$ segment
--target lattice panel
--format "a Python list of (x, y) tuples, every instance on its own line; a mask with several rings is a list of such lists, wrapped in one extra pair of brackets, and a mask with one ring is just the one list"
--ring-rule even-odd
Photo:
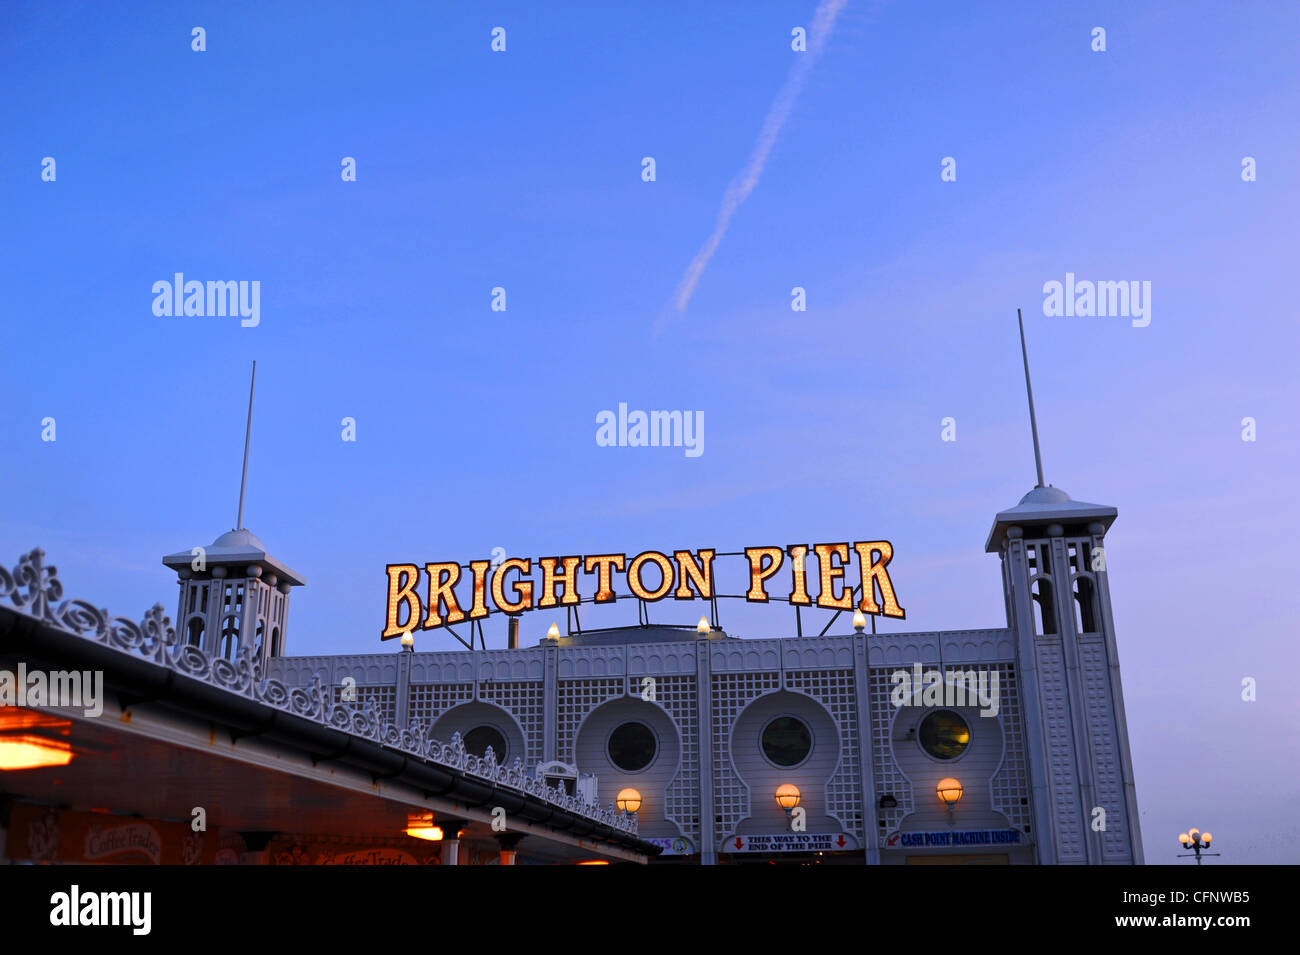
[(733, 832), (741, 819), (749, 814), (750, 799), (748, 786), (741, 780), (732, 767), (729, 749), (731, 736), (736, 719), (742, 710), (761, 694), (779, 689), (779, 678), (777, 672), (755, 672), (715, 673), (712, 677), (712, 701), (713, 729), (712, 736), (715, 813), (715, 835), (721, 838)]
[(497, 681), (481, 683), (479, 690), (479, 699), (497, 705), (513, 715), (523, 731), (526, 743), (525, 768), (530, 770), (543, 760), (544, 690), (541, 681)]
[(611, 699), (627, 695), (627, 677), (562, 680), (558, 682), (556, 759), (567, 764), (575, 764), (574, 749), (577, 728), (583, 719), (597, 706)]
[(1059, 862), (1084, 862), (1086, 858), (1083, 843), (1075, 764), (1071, 717), (1061, 645), (1057, 637), (1038, 641), (1037, 650), (1041, 709), (1047, 732), (1047, 759), (1051, 794), (1053, 801), (1057, 853)]
[(340, 685), (331, 687), (334, 703), (344, 702), (343, 693), (355, 691), (355, 700), (347, 701), (363, 705), (368, 699), (372, 702), (380, 721), (391, 723), (396, 720), (396, 687), (392, 685), (358, 685), (353, 688)]
[[(877, 820), (878, 833), (882, 836), (898, 828), (903, 818), (912, 812), (914, 807), (912, 786), (894, 758), (890, 742), (891, 724), (895, 709), (890, 698), (894, 684), (890, 677), (896, 667), (870, 669), (868, 691), (872, 727), (876, 800), (868, 820), (873, 817)], [(897, 801), (897, 806), (891, 809), (878, 808), (878, 798), (890, 793)]]
[(788, 671), (786, 675), (787, 688), (807, 695), (819, 701), (831, 714), (837, 726), (840, 742), (840, 760), (836, 771), (827, 783), (826, 802), (828, 814), (838, 819), (846, 830), (858, 836), (864, 836), (860, 775), (860, 755), (854, 670), (849, 669)]
[(999, 688), (999, 717), (1004, 743), (1003, 759), (991, 782), (992, 807), (1004, 815), (1012, 827), (1027, 833), (1031, 823), (1026, 750), (1016, 669), (1011, 663), (994, 666), (962, 669), (986, 669), (998, 672)]
[(445, 712), (455, 706), (473, 700), (473, 684), (469, 682), (457, 683), (412, 683), (409, 688), (409, 711), (410, 719), (428, 725)]
[[(667, 789), (665, 816), (677, 823), (682, 832), (698, 846), (700, 833), (699, 736), (696, 679), (693, 674), (679, 676), (663, 675), (655, 677), (655, 700), (667, 713), (677, 728), (681, 746), (681, 766), (677, 775)], [(630, 677), (630, 689), (636, 692), (641, 677)]]
[[(1116, 742), (1109, 675), (1104, 646), (1099, 638), (1080, 638), (1079, 644), (1092, 755), (1096, 799), (1106, 812), (1106, 828), (1102, 833), (1103, 855), (1109, 861), (1130, 858), (1129, 838), (1126, 829), (1125, 799), (1120, 768), (1120, 755)], [(1090, 819), (1093, 806), (1084, 808)]]

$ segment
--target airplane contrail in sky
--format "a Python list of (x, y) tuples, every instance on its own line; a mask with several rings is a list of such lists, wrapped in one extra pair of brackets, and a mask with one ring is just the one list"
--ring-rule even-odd
[[(824, 48), (837, 17), (848, 0), (822, 0), (815, 12), (809, 33), (807, 51), (797, 54), (786, 80), (764, 119), (759, 135), (747, 164), (729, 186), (724, 196), (713, 232), (693, 259), (682, 278), (674, 296), (673, 306), (679, 314), (684, 311), (706, 266), (718, 248), (734, 214), (756, 186), (780, 132), (790, 114), (812, 68)], [(656, 331), (664, 325), (664, 316), (660, 316)]]

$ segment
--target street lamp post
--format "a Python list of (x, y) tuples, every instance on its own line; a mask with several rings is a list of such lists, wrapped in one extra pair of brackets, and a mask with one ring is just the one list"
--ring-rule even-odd
[(1212, 834), (1207, 832), (1203, 833), (1199, 829), (1192, 828), (1188, 832), (1180, 834), (1178, 838), (1183, 847), (1193, 849), (1192, 853), (1181, 854), (1177, 857), (1195, 857), (1197, 866), (1202, 864), (1202, 855), (1209, 856), (1220, 856), (1220, 853), (1202, 852), (1208, 850), (1213, 839)]

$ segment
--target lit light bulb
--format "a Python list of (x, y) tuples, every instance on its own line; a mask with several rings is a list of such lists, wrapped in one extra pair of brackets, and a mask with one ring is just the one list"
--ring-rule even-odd
[(406, 834), (412, 837), (428, 841), (442, 841), (444, 838), (444, 832), (440, 827), (428, 825), (417, 825), (415, 826), (409, 826), (406, 830)]
[(550, 626), (547, 632), (547, 637), (551, 639), (558, 639), (560, 636), (560, 632), (557, 623), (553, 622)]
[(962, 799), (964, 791), (962, 784), (956, 778), (948, 777), (941, 780), (936, 787), (937, 794), (942, 801), (950, 807)]
[(702, 615), (696, 627), (698, 634), (703, 635), (709, 634), (711, 629), (708, 621), (705, 616)]
[(855, 611), (853, 618), (853, 626), (855, 630), (860, 633), (864, 631), (867, 623), (866, 618), (862, 611), (859, 609)]

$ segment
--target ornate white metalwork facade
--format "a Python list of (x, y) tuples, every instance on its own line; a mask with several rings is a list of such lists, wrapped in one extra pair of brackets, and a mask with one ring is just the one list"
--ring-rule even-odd
[[(445, 652), (393, 652), (310, 657), (283, 656), (288, 589), (302, 580), (266, 554), (256, 539), (217, 540), (205, 571), (194, 571), (186, 551), (165, 560), (180, 576), (179, 619), (201, 621), (178, 636), (158, 605), (138, 624), (77, 600), (62, 601), (62, 587), (38, 550), (24, 556), (12, 572), (0, 567), (0, 597), (30, 616), (228, 691), (551, 802), (707, 863), (753, 848), (858, 853), (866, 863), (897, 863), (924, 855), (987, 856), (1020, 863), (1141, 863), (1138, 815), (1104, 556), (1104, 537), (1116, 511), (1073, 501), (1057, 488), (1037, 487), (1016, 506), (997, 515), (986, 549), (1002, 558), (1007, 629), (745, 640), (660, 626), (544, 640), (533, 648)], [(898, 673), (913, 669), (997, 682), (995, 713), (978, 701), (936, 703), (897, 696)], [(204, 635), (223, 612), (200, 609), (235, 581), (243, 581), (247, 615), (235, 624), (239, 640), (223, 644)], [(957, 715), (959, 749), (945, 754), (927, 743), (926, 717), (942, 709)], [(799, 726), (807, 744), (789, 761), (774, 756), (767, 735), (777, 725)], [(636, 726), (644, 759), (628, 764), (613, 736), (630, 723)], [(776, 789), (792, 783), (800, 790), (801, 827), (776, 803)], [(537, 771), (543, 765), (562, 768), (582, 789), (550, 785)], [(642, 800), (636, 817), (613, 808), (621, 790), (631, 788)], [(949, 808), (940, 798), (941, 781), (958, 781), (962, 798)], [(255, 640), (254, 625), (278, 627), (272, 642)]]
[[(833, 850), (860, 852), (867, 863), (897, 863), (912, 855), (990, 856), (1016, 863), (1141, 863), (1136, 801), (1104, 562), (1104, 535), (1115, 509), (1075, 502), (1056, 488), (1035, 488), (1018, 506), (998, 514), (987, 548), (1001, 557), (1009, 627), (1003, 629), (747, 640), (653, 627), (549, 640), (529, 649), (277, 658), (268, 665), (287, 686), (328, 685), (338, 693), (346, 680), (395, 724), (433, 724), (443, 736), (491, 726), (526, 768), (553, 759), (595, 776), (602, 805), (628, 787), (641, 794), (640, 834), (708, 863), (723, 853), (747, 851), (748, 840), (792, 832), (792, 823), (773, 798), (778, 784), (798, 785), (806, 832), (830, 835)], [(982, 706), (896, 706), (896, 674), (917, 664), (925, 671), (997, 681), (997, 713), (981, 715)], [(800, 722), (812, 735), (811, 749), (798, 765), (778, 766), (763, 752), (763, 729), (784, 715)], [(961, 754), (938, 759), (921, 744), (924, 717), (937, 709), (952, 709), (970, 729)], [(655, 740), (651, 764), (631, 771), (614, 764), (609, 735), (628, 721), (642, 725)], [(939, 781), (958, 779), (963, 797), (950, 811), (938, 795)]]
[[(211, 656), (202, 648), (179, 638), (161, 604), (155, 604), (140, 623), (110, 613), (83, 600), (63, 600), (63, 588), (54, 566), (45, 563), (43, 550), (37, 549), (22, 556), (12, 572), (0, 565), (0, 602), (9, 602), (21, 613), (117, 651), (176, 672), (219, 689), (356, 736), (416, 759), (468, 774), (492, 784), (541, 799), (624, 832), (637, 833), (635, 816), (585, 801), (578, 796), (550, 786), (526, 769), (522, 754), (507, 764), (489, 750), (480, 756), (467, 752), (460, 735), (453, 732), (445, 743), (429, 734), (430, 724), (415, 719), (398, 726), (382, 706), (386, 699), (391, 710), (393, 686), (376, 685), (373, 690), (388, 690), (388, 694), (360, 691), (355, 701), (341, 701), (336, 688), (316, 677), (294, 686), (267, 676), (253, 644), (242, 643), (234, 660)], [(378, 681), (391, 657), (376, 661), (372, 658), (353, 658), (358, 673)], [(374, 660), (368, 667), (360, 660)]]
[[(745, 640), (720, 637), (639, 643), (632, 627), (623, 645), (543, 645), (529, 649), (278, 658), (270, 662), (271, 671), (288, 685), (329, 685), (337, 695), (353, 681), (359, 698), (375, 700), (374, 708), (463, 735), (489, 724), (507, 738), (507, 756), (530, 766), (554, 758), (597, 776), (602, 805), (626, 787), (636, 787), (645, 800), (638, 817), (642, 837), (685, 840), (694, 854), (711, 858), (739, 837), (788, 829), (788, 821), (772, 800), (777, 779), (794, 781), (802, 791), (808, 830), (845, 835), (844, 849), (861, 851), (873, 861), (894, 861), (881, 847), (922, 805), (934, 800), (934, 782), (942, 775), (972, 771), (959, 825), (971, 829), (1019, 828), (1027, 862), (1034, 838), (1013, 632), (1006, 630)], [(981, 718), (977, 708), (957, 708), (988, 743), (987, 764), (977, 769), (964, 757), (950, 765), (935, 763), (894, 730), (898, 721), (922, 714), (919, 709), (893, 706), (891, 673), (917, 662), (937, 671), (999, 672), (999, 714)], [(803, 765), (788, 769), (774, 766), (761, 754), (755, 731), (772, 718), (788, 713), (814, 729), (813, 753)], [(652, 765), (638, 772), (622, 772), (601, 751), (609, 732), (627, 720), (644, 723), (654, 730), (659, 744)], [(881, 809), (884, 794), (892, 795), (896, 805)]]

